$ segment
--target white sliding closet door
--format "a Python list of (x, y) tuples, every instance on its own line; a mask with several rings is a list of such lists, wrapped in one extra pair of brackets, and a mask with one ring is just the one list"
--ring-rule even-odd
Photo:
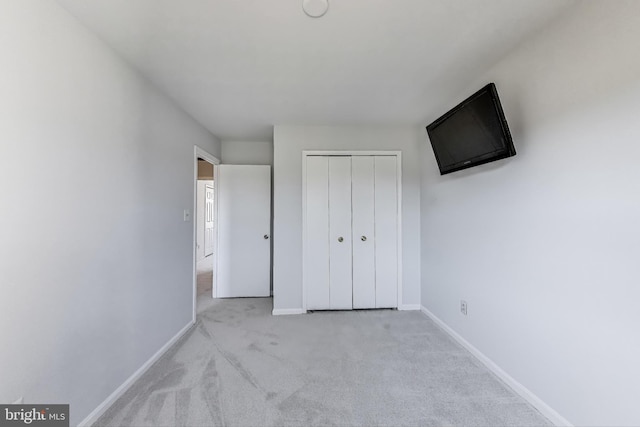
[(329, 273), (330, 289), (330, 309), (352, 309), (352, 243), (351, 220), (351, 157), (329, 157), (329, 261), (330, 269)]
[(374, 156), (353, 156), (352, 161), (352, 213), (353, 235), (353, 308), (371, 308), (376, 307), (375, 267), (375, 238), (374, 229), (375, 225), (374, 204)]
[(375, 173), (375, 269), (376, 299), (375, 308), (390, 308), (398, 306), (397, 295), (398, 288), (397, 225), (398, 217), (397, 194), (397, 181), (396, 158), (391, 156), (376, 156), (374, 165)]
[(306, 169), (306, 238), (304, 275), (307, 297), (307, 310), (330, 309), (329, 252), (329, 158), (325, 156), (312, 156), (307, 158)]

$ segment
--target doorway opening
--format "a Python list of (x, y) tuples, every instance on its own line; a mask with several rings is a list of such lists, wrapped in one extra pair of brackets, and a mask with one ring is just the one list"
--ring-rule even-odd
[(211, 304), (215, 295), (215, 267), (217, 263), (217, 208), (216, 197), (217, 191), (215, 178), (219, 161), (214, 157), (196, 146), (194, 172), (195, 177), (194, 210), (194, 313), (194, 322), (197, 312)]
[(201, 158), (198, 158), (198, 171), (196, 205), (196, 250), (197, 298), (212, 297), (213, 293), (213, 267), (214, 225), (214, 165)]

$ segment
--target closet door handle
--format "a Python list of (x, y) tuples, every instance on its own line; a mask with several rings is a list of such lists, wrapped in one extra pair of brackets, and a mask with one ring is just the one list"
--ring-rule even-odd
[(342, 238), (344, 237), (338, 237), (337, 241), (341, 243), (341, 241), (342, 243), (344, 239)]
[(361, 241), (365, 242), (367, 239), (367, 237), (365, 236), (361, 236)]

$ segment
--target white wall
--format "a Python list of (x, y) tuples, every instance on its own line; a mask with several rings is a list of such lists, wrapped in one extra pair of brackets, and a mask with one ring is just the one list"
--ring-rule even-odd
[(0, 402), (11, 402), (23, 395), (26, 403), (71, 403), (71, 425), (81, 421), (148, 359), (192, 319), (192, 223), (182, 222), (183, 210), (193, 207), (193, 149), (194, 143), (219, 156), (219, 141), (143, 80), (56, 3), (48, 0), (0, 1), (0, 197), (2, 208), (0, 219), (0, 338)]
[[(640, 394), (640, 308), (640, 219), (640, 54), (640, 1), (584, 2), (537, 36), (527, 41), (466, 89), (432, 118), (442, 113), (489, 81), (497, 84), (518, 152), (517, 157), (441, 177), (429, 145), (424, 144), (422, 189), (422, 303), (499, 366), (575, 425), (640, 425), (638, 402)], [(468, 317), (459, 314), (460, 299), (468, 300)]]
[(273, 275), (274, 309), (302, 309), (302, 150), (402, 150), (403, 230), (403, 297), (402, 304), (418, 304), (420, 300), (420, 164), (419, 153), (420, 133), (413, 127), (354, 126), (350, 127), (296, 126), (275, 126), (274, 131), (274, 188)]
[(263, 141), (257, 142), (251, 141), (247, 142), (243, 141), (222, 141), (222, 156), (221, 163), (226, 164), (251, 165), (273, 165), (273, 142), (269, 141)]

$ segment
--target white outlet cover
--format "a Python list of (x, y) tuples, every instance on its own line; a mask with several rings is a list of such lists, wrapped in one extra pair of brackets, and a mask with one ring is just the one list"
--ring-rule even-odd
[(311, 17), (316, 18), (322, 17), (328, 10), (329, 5), (328, 0), (303, 0), (303, 9), (306, 14)]

